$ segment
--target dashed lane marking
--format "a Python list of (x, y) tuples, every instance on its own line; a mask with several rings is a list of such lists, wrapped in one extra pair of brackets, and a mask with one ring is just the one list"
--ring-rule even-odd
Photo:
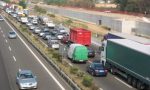
[(14, 55), (13, 58), (16, 63), (16, 59)]
[(9, 47), (10, 52), (12, 50), (10, 46)]

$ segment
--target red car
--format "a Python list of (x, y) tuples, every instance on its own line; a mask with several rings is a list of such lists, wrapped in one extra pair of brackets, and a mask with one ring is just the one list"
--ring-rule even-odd
[(63, 36), (63, 38), (61, 40), (62, 43), (67, 44), (69, 40), (69, 36), (67, 35)]

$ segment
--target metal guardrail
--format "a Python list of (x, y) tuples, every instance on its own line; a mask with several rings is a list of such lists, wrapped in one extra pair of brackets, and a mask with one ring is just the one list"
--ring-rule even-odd
[[(50, 59), (40, 51), (37, 47), (24, 36), (18, 29), (19, 28), (16, 28), (14, 24), (10, 21), (9, 21), (8, 17), (3, 16), (11, 23), (12, 26), (13, 24), (13, 28), (14, 28), (19, 31), (22, 36), (36, 49), (45, 59), (57, 72), (57, 74), (58, 72), (60, 76), (71, 86), (72, 90), (81, 90), (78, 85), (73, 82), (69, 77), (70, 76), (68, 76), (55, 64), (52, 60), (48, 60)], [(40, 40), (40, 42), (41, 42), (41, 41)]]

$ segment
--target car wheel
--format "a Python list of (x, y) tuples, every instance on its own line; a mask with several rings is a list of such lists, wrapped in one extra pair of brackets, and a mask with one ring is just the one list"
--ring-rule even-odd
[(92, 71), (91, 74), (93, 76), (95, 76), (94, 71)]

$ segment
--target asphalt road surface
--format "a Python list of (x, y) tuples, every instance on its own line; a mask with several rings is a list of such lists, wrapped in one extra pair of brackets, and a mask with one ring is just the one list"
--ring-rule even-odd
[[(101, 90), (134, 90), (136, 89), (126, 83), (126, 81), (122, 78), (121, 77), (110, 74), (108, 74), (107, 77), (94, 77), (94, 81), (96, 82), (97, 86), (99, 86)], [(70, 65), (74, 65), (78, 67), (82, 70), (86, 72), (86, 68), (88, 64), (89, 64), (94, 60), (96, 60), (94, 59), (100, 60), (100, 56), (99, 53), (96, 53), (96, 57), (94, 58), (90, 58), (88, 62), (87, 63), (87, 64), (71, 63), (71, 61), (66, 58), (68, 57), (65, 57), (66, 59), (70, 64)], [(42, 39), (42, 38), (35, 34), (44, 44), (45, 42), (45, 45), (47, 45), (47, 41)], [(92, 48), (96, 51), (98, 51), (98, 46), (97, 46), (93, 44), (92, 46), (91, 44), (91, 48)], [(65, 51), (63, 51), (63, 56), (67, 56), (66, 55), (64, 55), (68, 53)], [(63, 48), (66, 47), (63, 43), (61, 47)], [(40, 25), (39, 25), (40, 27), (42, 26)]]
[(20, 69), (29, 69), (37, 76), (38, 82), (38, 89), (36, 90), (71, 90), (71, 88), (58, 74), (45, 60), (27, 41), (15, 30), (18, 34), (18, 37), (15, 39), (9, 39), (8, 36), (8, 32), (14, 30), (4, 21), (0, 21), (0, 74), (1, 72), (0, 79), (0, 89), (3, 90), (18, 90), (18, 86), (16, 84), (16, 74), (19, 70)]

